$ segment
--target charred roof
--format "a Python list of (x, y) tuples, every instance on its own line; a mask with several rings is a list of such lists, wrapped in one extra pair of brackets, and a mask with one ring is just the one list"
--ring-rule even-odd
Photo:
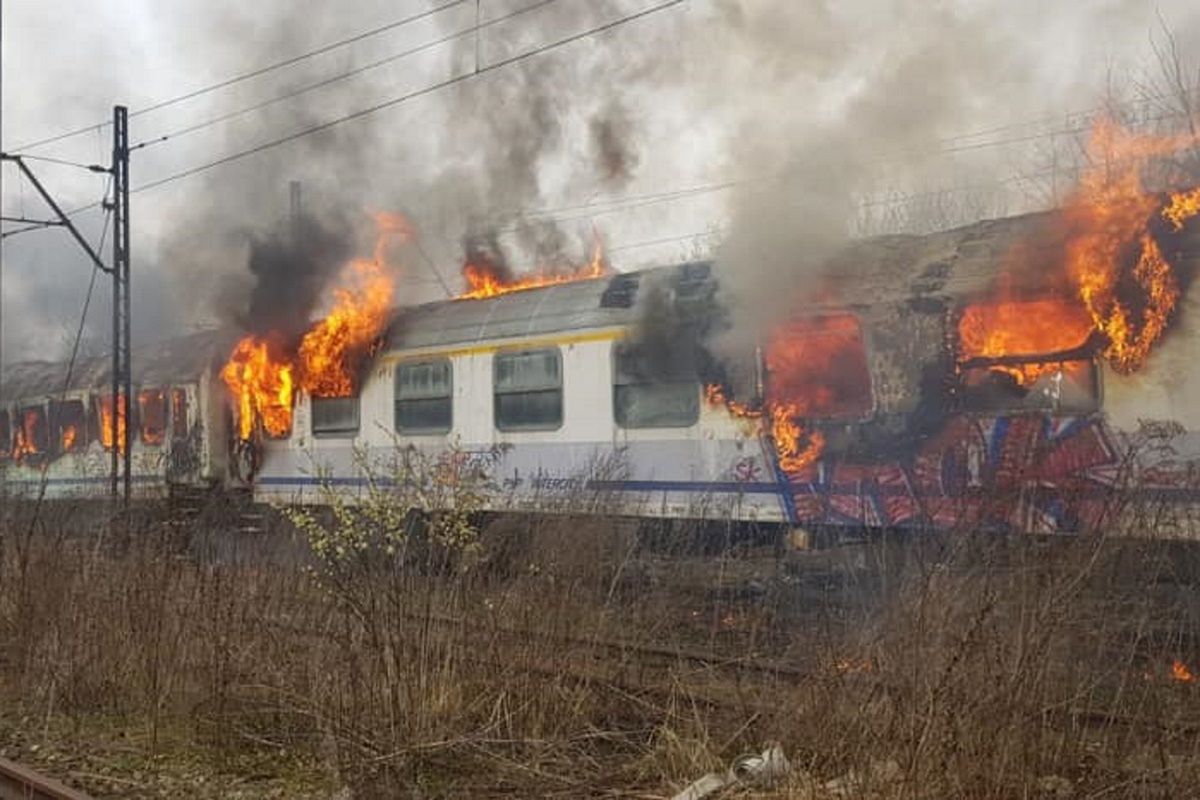
[[(205, 330), (134, 347), (132, 355), (132, 381), (135, 386), (161, 386), (195, 381), (208, 369), (223, 362), (236, 338), (235, 332), (226, 330)], [(67, 382), (67, 362), (33, 361), (13, 363), (5, 367), (3, 383), (0, 387), (0, 402), (7, 403), (53, 396), (63, 392), (88, 391), (105, 391), (111, 386), (111, 356), (78, 358)]]

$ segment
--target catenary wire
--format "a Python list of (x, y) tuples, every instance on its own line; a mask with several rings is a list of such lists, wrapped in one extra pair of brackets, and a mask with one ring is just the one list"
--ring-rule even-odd
[[(429, 9), (322, 46), (317, 48), (183, 93), (130, 112), (129, 117), (136, 117), (174, 105), (290, 66), (391, 30), (428, 18), (446, 10), (465, 4), (470, 0), (450, 0)], [(40, 147), (110, 126), (111, 120), (88, 125), (17, 146), (13, 150), (19, 152)]]
[(346, 71), (264, 100), (151, 138), (134, 145), (130, 149), (139, 149), (178, 138), (268, 107), (277, 103), (292, 99), (399, 60), (425, 51), (540, 9), (559, 0), (539, 0), (534, 3), (456, 32), (378, 59)]
[(388, 99), (373, 105), (216, 159), (133, 188), (130, 192), (143, 192), (197, 174), (332, 128), (338, 125), (364, 117), (490, 73), (595, 35), (601, 34), (635, 21), (686, 3), (689, 0), (668, 0), (647, 8), (618, 18), (603, 24), (476, 69)]

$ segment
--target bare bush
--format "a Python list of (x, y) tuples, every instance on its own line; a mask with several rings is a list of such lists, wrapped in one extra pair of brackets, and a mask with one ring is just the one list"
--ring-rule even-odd
[[(857, 544), (785, 555), (734, 525), (687, 523), (653, 526), (581, 512), (607, 503), (576, 488), (559, 515), (483, 515), (478, 501), (491, 479), (483, 456), (397, 454), (397, 461), (363, 467), (371, 478), (354, 504), (330, 493), (321, 508), (286, 511), (271, 537), (280, 558), (245, 557), (209, 541), (222, 533), (151, 510), (112, 529), (82, 525), (90, 509), (51, 504), (32, 527), (10, 517), (0, 585), (0, 744), (105, 796), (225, 796), (221, 786), (254, 773), (262, 796), (324, 796), (348, 786), (356, 797), (661, 795), (769, 740), (781, 741), (793, 764), (792, 782), (772, 797), (1183, 797), (1200, 777), (1200, 688), (1196, 683), (1200, 561), (1193, 544), (1179, 540), (1178, 516), (1151, 495), (1116, 493), (1100, 501), (1075, 537), (1014, 537), (982, 532), (986, 525), (939, 533), (866, 535)], [(1011, 513), (1020, 493), (989, 495), (976, 519)]]

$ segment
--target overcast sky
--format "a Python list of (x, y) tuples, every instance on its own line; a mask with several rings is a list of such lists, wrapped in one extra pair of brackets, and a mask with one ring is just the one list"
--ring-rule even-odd
[[(577, 251), (593, 227), (604, 235), (615, 267), (628, 268), (706, 253), (723, 232), (762, 215), (763, 204), (783, 210), (773, 224), (800, 217), (822, 222), (800, 230), (817, 238), (848, 215), (845, 199), (883, 213), (886, 197), (951, 190), (981, 214), (1021, 211), (1034, 195), (1017, 177), (1043, 167), (1051, 132), (1071, 125), (1070, 113), (1095, 107), (1110, 85), (1127, 94), (1154, 77), (1152, 40), (1163, 43), (1162, 25), (1174, 32), (1194, 77), (1200, 58), (1200, 4), (1190, 0), (841, 0), (689, 0), (672, 8), (279, 147), (135, 194), (132, 205), (136, 339), (222, 320), (243, 290), (247, 237), (268, 229), (287, 213), (287, 181), (302, 180), (306, 207), (322, 216), (341, 214), (350, 228), (376, 208), (403, 211), (415, 222), (432, 265), (408, 253), (401, 296), (416, 303), (443, 294), (431, 268), (455, 282), (462, 237), (470, 229), (498, 228), (519, 265)], [(447, 0), (167, 0), (3, 0), (3, 147), (10, 151), (51, 135), (107, 121), (116, 102), (137, 110), (442, 4)], [(263, 76), (132, 118), (131, 140), (151, 143), (133, 155), (132, 184), (137, 187), (464, 73), (473, 69), (477, 44), (470, 34), (257, 111), (187, 133), (181, 130), (473, 27), (476, 4), (470, 2)], [(84, 300), (90, 265), (62, 231), (51, 229), (4, 240), (3, 301), (4, 360), (60, 357)], [(481, 0), (483, 21), (534, 8), (480, 32), (477, 51), (484, 66), (656, 5), (659, 0)], [(67, 209), (98, 201), (105, 187), (104, 177), (42, 161), (30, 163)], [(112, 131), (102, 127), (28, 153), (107, 165)], [(34, 191), (5, 166), (2, 201), (5, 214), (45, 217)], [(102, 280), (89, 319), (93, 350), (106, 346), (107, 282)], [(556, 209), (557, 229), (514, 233), (514, 213)], [(87, 211), (78, 220), (88, 236), (98, 237), (101, 214)]]

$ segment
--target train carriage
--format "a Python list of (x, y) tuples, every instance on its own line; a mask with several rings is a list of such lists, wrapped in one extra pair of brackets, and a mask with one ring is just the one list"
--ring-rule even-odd
[[(47, 497), (52, 499), (106, 496), (110, 492), (112, 447), (114, 442), (110, 360), (101, 357), (83, 357), (73, 365), (48, 362), (22, 362), (6, 367), (0, 402), (0, 471), (4, 493), (13, 498)], [(229, 435), (227, 397), (215, 374), (233, 338), (223, 332), (205, 331), (137, 348), (134, 353), (133, 398), (129, 414), (132, 494), (139, 498), (165, 498), (182, 489), (204, 490), (228, 482)]]
[[(1190, 366), (1199, 345), (1194, 298), (1185, 292), (1172, 324), (1144, 368), (1131, 375), (1113, 369), (1096, 340), (1064, 338), (1051, 285), (1036, 264), (1063, 244), (1047, 214), (984, 222), (929, 236), (887, 236), (852, 244), (825, 267), (837, 286), (774, 327), (787, 341), (718, 348), (726, 326), (738, 324), (727, 288), (738, 276), (722, 276), (708, 264), (689, 264), (562, 283), (480, 299), (456, 299), (399, 309), (364, 368), (353, 397), (314, 397), (298, 392), (286, 433), (240, 440), (220, 371), (234, 337), (206, 332), (136, 351), (135, 485), (140, 496), (164, 496), (189, 485), (251, 491), (258, 502), (324, 503), (328, 487), (351, 497), (362, 492), (390, 456), (403, 449), (480, 465), (492, 479), (485, 506), (492, 510), (551, 511), (602, 498), (604, 512), (644, 517), (729, 519), (803, 527), (988, 527), (1032, 531), (1075, 531), (1097, 524), (1131, 488), (1191, 515), (1200, 453), (1200, 380)], [(10, 495), (44, 485), (50, 495), (103, 494), (108, 485), (103, 415), (106, 379), (101, 362), (87, 362), (61, 393), (62, 365), (18, 365), (8, 370), (0, 430), (5, 445), (4, 482)], [(760, 410), (773, 391), (807, 392), (818, 379), (821, 399), (794, 410), (803, 420), (804, 455), (783, 445), (788, 434)], [(994, 325), (998, 313), (1048, 337), (1029, 349), (993, 354), (971, 339), (976, 328)], [(1200, 256), (1194, 235), (1177, 242), (1180, 273), (1190, 276)], [(64, 441), (64, 420), (78, 420), (82, 443)], [(995, 290), (1001, 273), (1009, 280), (1005, 296)]]
[[(349, 491), (365, 482), (361, 453), (389, 452), (397, 443), (484, 461), (499, 489), (488, 505), (497, 510), (538, 508), (573, 492), (608, 493), (621, 513), (674, 516), (717, 515), (779, 521), (787, 519), (765, 441), (746, 432), (754, 426), (704, 402), (704, 386), (695, 371), (666, 380), (649, 379), (627, 365), (641, 311), (634, 295), (643, 274), (566, 283), (479, 300), (458, 300), (424, 306), (401, 313), (388, 333), (384, 350), (375, 360), (356, 398), (302, 398), (297, 405), (292, 436), (264, 441), (262, 463), (255, 481), (256, 498), (288, 502), (320, 501), (319, 484), (333, 478)], [(707, 265), (686, 265), (667, 270), (669, 287), (677, 298), (712, 286)]]

